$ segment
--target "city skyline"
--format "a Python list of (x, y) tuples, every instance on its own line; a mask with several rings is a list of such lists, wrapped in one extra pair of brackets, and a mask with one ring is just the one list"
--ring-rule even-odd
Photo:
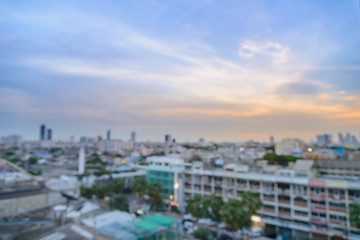
[(66, 139), (70, 136), (91, 136), (104, 135), (109, 127), (114, 138), (129, 138), (131, 131), (136, 131), (139, 141), (163, 139), (164, 134), (169, 133), (179, 141), (197, 141), (200, 137), (216, 141), (244, 141), (250, 139), (268, 141), (271, 134), (276, 141), (286, 137), (296, 137), (308, 141), (323, 133), (330, 133), (336, 138), (338, 132), (349, 132), (359, 137), (360, 115), (360, 60), (359, 1), (246, 1), (230, 1), (226, 2), (204, 1), (197, 2), (185, 1), (168, 3), (157, 1), (118, 3), (114, 1), (101, 2), (87, 1), (52, 3), (45, 1), (23, 2), (0, 2), (0, 67), (2, 75), (0, 81), (0, 135), (21, 134), (26, 139), (37, 139), (39, 124), (46, 122), (56, 129), (54, 139)]

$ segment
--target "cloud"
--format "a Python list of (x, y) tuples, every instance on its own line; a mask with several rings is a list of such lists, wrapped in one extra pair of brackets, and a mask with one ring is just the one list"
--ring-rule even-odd
[(291, 83), (287, 83), (283, 84), (276, 89), (276, 93), (280, 94), (281, 95), (315, 95), (320, 93), (323, 89), (319, 83), (307, 82), (289, 82)]
[(241, 43), (240, 46), (238, 53), (241, 57), (247, 58), (260, 57), (269, 57), (272, 61), (273, 64), (283, 64), (289, 61), (289, 55), (291, 51), (290, 47), (286, 47), (281, 44), (277, 42), (269, 41), (261, 42), (248, 40)]

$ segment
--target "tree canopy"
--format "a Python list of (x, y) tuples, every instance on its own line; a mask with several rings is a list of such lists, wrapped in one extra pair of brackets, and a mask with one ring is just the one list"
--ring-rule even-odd
[(351, 225), (360, 230), (360, 203), (355, 203), (350, 206), (350, 221)]
[(268, 163), (272, 165), (276, 165), (287, 166), (289, 162), (295, 162), (298, 158), (293, 156), (283, 155), (278, 155), (274, 153), (266, 153), (263, 158), (263, 159), (268, 161)]
[(111, 198), (108, 204), (109, 206), (109, 207), (123, 211), (129, 212), (129, 203), (127, 198), (124, 194), (120, 193)]

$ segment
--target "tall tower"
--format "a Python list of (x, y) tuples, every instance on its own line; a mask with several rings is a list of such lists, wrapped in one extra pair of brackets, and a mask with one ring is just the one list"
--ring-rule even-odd
[(274, 137), (272, 136), (270, 136), (270, 145), (274, 145), (275, 141), (274, 143)]
[(47, 132), (47, 140), (52, 140), (52, 129), (48, 129)]
[(78, 173), (81, 175), (85, 173), (85, 160), (86, 162), (85, 155), (85, 148), (83, 147), (81, 147), (79, 153), (78, 168)]
[(109, 128), (107, 131), (107, 138), (105, 139), (110, 140), (111, 138), (111, 131)]
[(165, 137), (165, 143), (170, 144), (172, 143), (172, 138), (170, 134), (166, 134)]
[(45, 134), (46, 128), (44, 124), (43, 123), (40, 127), (40, 141), (46, 140), (45, 139)]
[(136, 141), (136, 132), (134, 131), (132, 132), (131, 133), (131, 140), (134, 144)]

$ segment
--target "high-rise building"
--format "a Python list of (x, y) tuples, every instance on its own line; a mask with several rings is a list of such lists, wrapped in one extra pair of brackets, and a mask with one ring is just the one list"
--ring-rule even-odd
[(107, 138), (105, 139), (110, 140), (111, 138), (111, 131), (109, 128), (107, 131)]
[(332, 136), (329, 134), (323, 134), (321, 135), (317, 135), (317, 143), (320, 145), (325, 145), (331, 143), (332, 143)]
[(47, 132), (47, 140), (52, 140), (52, 129), (48, 129)]
[(172, 138), (170, 134), (166, 134), (165, 137), (165, 143), (170, 144), (172, 143)]
[(273, 145), (274, 145), (275, 141), (274, 143), (274, 137), (272, 136), (270, 136), (270, 144)]
[(131, 140), (134, 144), (136, 141), (136, 132), (134, 131), (132, 132), (131, 133)]
[(40, 139), (41, 141), (45, 140), (45, 135), (46, 127), (43, 123), (40, 127)]
[(338, 133), (338, 139), (340, 144), (343, 144), (344, 142), (344, 138), (342, 133)]
[(298, 157), (301, 157), (301, 153), (305, 148), (305, 144), (302, 140), (298, 139), (288, 138), (287, 139), (283, 139), (281, 142), (277, 142), (275, 145), (275, 153), (278, 155), (290, 155)]

